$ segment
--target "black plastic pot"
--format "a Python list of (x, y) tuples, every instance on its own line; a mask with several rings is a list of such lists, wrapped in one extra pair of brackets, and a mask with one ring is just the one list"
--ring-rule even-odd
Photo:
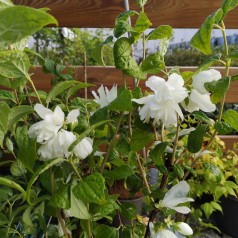
[(223, 197), (220, 199), (221, 203), (222, 204), (220, 204), (223, 210), (223, 214), (219, 212), (218, 214), (217, 212), (215, 217), (217, 225), (220, 230), (228, 235), (232, 236), (234, 238), (238, 238), (238, 199), (232, 196), (227, 196), (229, 197)]

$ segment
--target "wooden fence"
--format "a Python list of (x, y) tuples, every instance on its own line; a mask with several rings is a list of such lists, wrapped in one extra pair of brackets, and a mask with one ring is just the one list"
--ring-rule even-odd
[[(59, 26), (72, 27), (105, 28), (109, 28), (114, 26), (115, 17), (125, 10), (125, 4), (123, 0), (14, 0), (14, 4), (19, 4), (26, 5), (38, 8), (47, 7), (51, 9), (50, 13), (55, 16), (59, 23)], [(198, 28), (203, 22), (205, 18), (221, 6), (223, 0), (202, 0), (198, 1), (194, 0), (149, 0), (145, 10), (153, 24), (154, 27), (164, 24), (165, 25), (170, 25), (174, 28)], [(113, 67), (87, 67), (87, 74), (88, 82), (98, 85), (102, 84), (111, 86), (115, 83), (120, 83), (123, 76), (121, 71), (118, 70)], [(41, 68), (38, 67), (32, 70), (33, 78), (37, 88), (48, 91), (50, 87), (50, 81), (53, 76), (42, 72)], [(232, 11), (225, 20), (226, 27), (232, 29), (238, 28), (238, 8), (237, 10)], [(226, 101), (228, 103), (238, 103), (238, 82), (233, 82), (227, 96)], [(234, 142), (238, 142), (238, 136), (232, 136), (229, 135), (220, 137), (225, 141), (227, 148), (231, 148)], [(76, 78), (83, 82), (84, 79), (84, 67), (76, 67)], [(136, 4), (136, 0), (129, 0), (130, 9), (137, 9)], [(231, 75), (238, 75), (238, 68), (231, 68)], [(182, 70), (194, 70), (194, 67), (183, 67)], [(221, 67), (217, 69), (223, 73), (224, 73), (225, 69)], [(132, 78), (129, 82), (133, 83)]]

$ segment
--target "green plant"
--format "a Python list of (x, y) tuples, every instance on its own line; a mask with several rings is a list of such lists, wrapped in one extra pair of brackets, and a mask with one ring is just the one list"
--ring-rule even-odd
[[(189, 196), (189, 186), (186, 181), (203, 159), (203, 155), (217, 152), (216, 135), (228, 133), (232, 128), (237, 130), (238, 113), (233, 110), (223, 112), (225, 97), (231, 80), (237, 77), (229, 77), (229, 69), (232, 58), (237, 58), (236, 54), (230, 55), (225, 41), (224, 50), (214, 55), (210, 45), (211, 31), (213, 27), (219, 28), (225, 37), (225, 28), (223, 20), (228, 12), (237, 6), (237, 1), (226, 0), (220, 9), (208, 18), (192, 39), (191, 44), (209, 57), (193, 72), (180, 72), (179, 68), (175, 67), (168, 71), (164, 58), (173, 29), (168, 25), (159, 26), (148, 34), (144, 32), (152, 25), (144, 10), (145, 0), (137, 0), (138, 5), (142, 8), (140, 12), (130, 10), (122, 13), (116, 18), (114, 34), (99, 45), (94, 55), (102, 64), (104, 60), (100, 54), (107, 44), (112, 44), (115, 66), (124, 73), (132, 77), (136, 87), (129, 89), (127, 80), (122, 79), (121, 87), (114, 85), (110, 90), (103, 86), (92, 92), (94, 99), (78, 98), (77, 92), (93, 85), (74, 80), (71, 74), (62, 74), (63, 67), (39, 56), (48, 70), (56, 75), (57, 80), (48, 94), (36, 89), (29, 73), (30, 63), (28, 55), (29, 51), (24, 51), (26, 38), (47, 24), (57, 23), (55, 19), (42, 10), (13, 5), (10, 1), (0, 0), (0, 27), (4, 30), (0, 37), (2, 47), (0, 53), (0, 83), (9, 90), (0, 90), (0, 144), (2, 152), (12, 156), (13, 160), (4, 160), (4, 155), (0, 161), (1, 171), (4, 175), (0, 177), (1, 191), (0, 210), (0, 234), (6, 237), (16, 236), (21, 237), (31, 236), (36, 237), (118, 237), (120, 231), (123, 237), (177, 237), (177, 233), (188, 236), (193, 234), (191, 227), (177, 217), (177, 213), (188, 214), (190, 211), (188, 202), (194, 201)], [(147, 221), (137, 214), (134, 206), (130, 203), (122, 204), (118, 198), (118, 194), (110, 194), (110, 188), (117, 180), (124, 180), (131, 192), (139, 184), (136, 190), (142, 192), (144, 196)], [(143, 49), (142, 63), (138, 64), (132, 54), (132, 44), (142, 41)], [(117, 227), (111, 227), (112, 219), (118, 213), (133, 221), (128, 227), (122, 223)], [(160, 40), (158, 52), (146, 56), (146, 43), (151, 40)], [(148, 182), (149, 168), (157, 168), (159, 180), (153, 186)], [(223, 78), (218, 70), (208, 69), (216, 62), (224, 64), (226, 68), (226, 74)], [(216, 108), (215, 104), (220, 104), (219, 114), (215, 121), (209, 118), (204, 112), (213, 112)], [(128, 17), (136, 17), (134, 26), (128, 24)], [(148, 90), (143, 92), (140, 85), (144, 82)], [(17, 25), (11, 23), (15, 21), (22, 23)], [(162, 77), (154, 76), (148, 77), (158, 73)], [(33, 17), (35, 25), (30, 24)], [(211, 164), (207, 167), (215, 168)], [(128, 37), (123, 36), (128, 32)], [(211, 169), (211, 173), (217, 172)]]

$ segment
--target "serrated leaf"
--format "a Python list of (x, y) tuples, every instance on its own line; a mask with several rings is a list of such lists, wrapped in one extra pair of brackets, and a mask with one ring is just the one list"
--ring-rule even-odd
[(0, 90), (0, 100), (12, 101), (15, 102), (15, 95), (11, 92), (4, 90)]
[(36, 170), (28, 183), (27, 188), (26, 194), (27, 200), (29, 204), (32, 204), (31, 199), (30, 201), (31, 195), (31, 188), (40, 175), (50, 168), (56, 165), (57, 164), (61, 163), (63, 162), (63, 158), (57, 158), (55, 159), (54, 159), (44, 162), (44, 164), (42, 165)]
[(162, 56), (158, 53), (153, 53), (155, 54), (151, 54), (144, 59), (141, 64), (141, 68), (144, 72), (152, 74), (156, 74), (160, 72), (165, 67), (165, 63)]
[(222, 119), (227, 123), (234, 129), (237, 131), (238, 131), (238, 113), (234, 110), (230, 109), (226, 111), (222, 114)]
[(219, 121), (215, 122), (214, 126), (215, 130), (219, 133), (217, 134), (224, 135), (231, 133), (233, 129), (230, 125), (231, 124), (229, 124), (225, 122), (217, 122)]
[(0, 11), (0, 38), (2, 43), (12, 44), (19, 41), (24, 38), (31, 35), (45, 26), (49, 24), (58, 24), (55, 18), (47, 13), (39, 9), (32, 8), (24, 6), (11, 6), (13, 7), (8, 7)]
[(207, 18), (198, 31), (193, 37), (190, 42), (190, 44), (191, 46), (196, 48), (206, 55), (212, 54), (211, 46), (210, 42), (211, 38), (211, 34), (214, 24), (216, 24), (220, 22), (222, 18), (223, 14), (223, 10), (222, 9), (218, 9), (216, 12), (209, 16)]
[(171, 26), (167, 25), (162, 25), (153, 30), (146, 36), (146, 40), (154, 40), (163, 39), (167, 39), (167, 40), (171, 38), (173, 30)]
[(126, 89), (121, 92), (116, 99), (111, 102), (107, 107), (109, 110), (122, 111), (131, 111), (133, 110), (132, 103), (132, 95), (131, 91)]
[(222, 186), (217, 186), (215, 189), (215, 194), (214, 192), (215, 196), (215, 199), (218, 201), (222, 195), (223, 196), (225, 193), (226, 195), (226, 188)]
[(144, 130), (138, 129), (134, 129), (131, 138), (131, 150), (134, 151), (138, 151), (142, 149), (152, 141), (154, 137), (154, 134)]
[(11, 108), (11, 111), (9, 115), (9, 128), (13, 128), (11, 127), (16, 123), (23, 117), (29, 114), (34, 112), (34, 111), (33, 107), (25, 105), (21, 105), (19, 106), (18, 106)]
[(18, 146), (18, 150), (17, 157), (29, 171), (33, 172), (33, 168), (36, 160), (37, 160), (36, 145), (36, 141), (32, 139), (30, 139), (28, 135), (28, 131), (27, 127), (18, 127), (16, 131), (16, 141)]
[[(21, 51), (17, 50), (11, 50), (9, 51), (1, 51), (0, 54), (0, 75), (7, 78), (11, 78), (15, 79), (28, 77), (28, 73), (30, 66), (30, 62), (28, 57), (27, 54)], [(0, 12), (1, 14), (1, 10)]]
[(131, 166), (124, 164), (126, 165), (124, 165), (117, 167), (113, 168), (113, 169), (108, 171), (104, 171), (104, 176), (113, 180), (119, 180), (124, 179), (128, 177), (134, 173), (134, 171), (131, 167)]
[(102, 204), (105, 202), (105, 180), (103, 176), (99, 173), (95, 172), (84, 179), (79, 184), (74, 187), (73, 192), (76, 197), (87, 203), (91, 203)]
[(205, 125), (199, 125), (196, 129), (196, 130), (191, 132), (188, 137), (188, 143), (187, 147), (189, 151), (189, 152), (193, 153), (197, 153), (201, 148), (203, 143), (203, 138), (205, 134), (207, 126)]
[(71, 81), (67, 81), (61, 82), (54, 86), (54, 88), (49, 92), (47, 97), (46, 100), (47, 104), (54, 98), (60, 94), (64, 92), (68, 89), (77, 84), (78, 84), (82, 85), (81, 84), (83, 83), (75, 80), (69, 80)]
[(209, 203), (203, 203), (205, 204), (201, 205), (201, 209), (203, 210), (206, 217), (208, 219), (210, 216), (215, 210), (213, 206)]
[(206, 169), (208, 169), (216, 178), (218, 182), (219, 180), (220, 182), (222, 173), (220, 169), (217, 165), (216, 165), (209, 162), (204, 162), (203, 164)]
[(205, 83), (205, 87), (210, 93), (211, 91), (211, 98), (210, 96), (212, 103), (214, 103), (215, 104), (221, 101), (225, 95), (230, 85), (230, 82), (231, 78), (229, 77), (226, 77), (222, 78), (217, 81), (213, 81), (209, 83)]

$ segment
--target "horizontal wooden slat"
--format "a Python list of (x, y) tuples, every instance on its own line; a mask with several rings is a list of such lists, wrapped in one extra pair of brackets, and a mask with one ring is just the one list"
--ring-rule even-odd
[[(124, 4), (124, 0), (14, 0), (15, 4), (19, 4), (26, 5), (38, 8), (47, 7), (51, 9), (51, 14), (54, 15), (59, 22), (59, 26), (76, 27), (100, 27), (98, 28), (107, 27), (114, 27), (114, 20), (117, 15), (125, 10)], [(221, 6), (223, 0), (198, 0), (200, 1), (192, 0), (149, 0), (146, 6), (146, 10), (152, 22), (154, 27), (164, 24), (170, 25), (175, 28), (199, 28), (205, 18)], [(225, 21), (227, 28), (238, 28), (238, 8), (229, 14)], [(129, 0), (131, 10), (132, 9), (136, 9), (136, 0)]]
[(219, 137), (225, 144), (226, 150), (230, 149), (234, 149), (233, 148), (234, 143), (238, 143), (238, 135), (220, 135)]
[[(95, 86), (99, 86), (102, 84), (106, 86), (111, 87), (115, 84), (122, 85), (123, 81), (123, 77), (127, 78), (128, 86), (133, 87), (133, 79), (128, 76), (123, 76), (123, 73), (119, 70), (113, 67), (104, 67), (88, 66), (87, 69), (87, 74), (88, 82), (97, 85)], [(33, 75), (32, 77), (35, 83), (37, 88), (42, 90), (49, 91), (51, 86), (50, 87), (50, 82), (53, 77), (51, 74), (47, 74), (43, 73), (40, 67), (37, 67), (32, 71)], [(234, 81), (231, 85), (226, 100), (227, 103), (238, 103), (238, 81)], [(80, 81), (84, 81), (84, 67), (78, 66), (80, 67), (75, 68), (75, 73), (76, 79)], [(180, 71), (194, 71), (196, 67), (183, 67)], [(235, 68), (231, 68), (230, 75), (238, 75), (238, 68), (233, 67)], [(217, 69), (224, 75), (225, 71), (224, 67), (217, 67)], [(95, 90), (97, 87), (93, 87), (88, 90)], [(142, 87), (144, 87), (142, 81), (141, 83)]]

